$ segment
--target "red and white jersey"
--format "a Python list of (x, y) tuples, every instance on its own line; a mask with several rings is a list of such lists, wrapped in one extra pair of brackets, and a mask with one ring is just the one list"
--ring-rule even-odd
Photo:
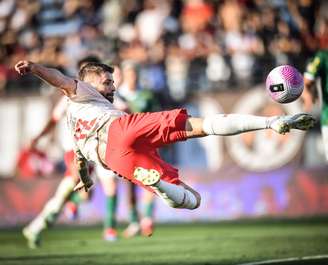
[(67, 116), (68, 122), (68, 127), (73, 136), (75, 145), (75, 151), (80, 151), (85, 158), (98, 164), (100, 163), (97, 152), (98, 142), (97, 132), (112, 116), (121, 116), (127, 114), (124, 112), (116, 109), (115, 106), (104, 97), (93, 87), (87, 83), (81, 81), (77, 81), (76, 95), (70, 98), (68, 102)]

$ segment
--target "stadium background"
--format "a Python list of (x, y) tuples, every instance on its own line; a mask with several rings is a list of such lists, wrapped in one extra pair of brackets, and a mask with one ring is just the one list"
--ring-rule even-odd
[[(17, 172), (17, 156), (24, 146), (42, 129), (59, 94), (32, 76), (18, 77), (13, 70), (14, 63), (21, 59), (28, 59), (61, 69), (72, 77), (76, 71), (76, 61), (87, 54), (98, 54), (106, 63), (115, 64), (132, 60), (138, 64), (138, 89), (150, 89), (157, 95), (163, 108), (185, 106), (191, 114), (205, 114), (221, 112), (233, 112), (274, 115), (284, 112), (293, 113), (301, 111), (301, 101), (283, 106), (272, 102), (265, 92), (263, 82), (268, 71), (274, 66), (289, 63), (303, 72), (307, 61), (318, 48), (327, 48), (327, 2), (311, 0), (293, 1), (266, 1), (262, 0), (216, 1), (187, 0), (153, 1), (51, 0), (2, 0), (0, 4), (0, 151), (1, 155), (0, 166), (0, 226), (21, 226), (35, 216), (55, 189), (63, 173), (62, 151), (58, 142), (63, 137), (61, 127), (43, 143), (43, 149), (47, 154), (47, 158), (31, 158), (32, 173), (28, 171)], [(295, 133), (283, 137), (264, 132), (257, 132), (235, 137), (215, 137), (202, 141), (196, 140), (180, 143), (165, 151), (165, 158), (180, 168), (182, 177), (202, 194), (203, 200), (202, 206), (196, 212), (171, 210), (160, 202), (156, 204), (155, 217), (156, 222), (179, 222), (229, 220), (243, 218), (272, 217), (300, 217), (328, 215), (328, 194), (327, 169), (318, 125), (307, 134)], [(81, 206), (79, 222), (83, 224), (101, 223), (104, 212), (104, 202), (101, 188), (97, 186), (91, 201)], [(127, 217), (124, 192), (125, 186), (120, 184), (119, 220), (124, 221)], [(68, 222), (65, 217), (61, 217), (60, 222)], [(313, 113), (318, 116), (318, 109)]]

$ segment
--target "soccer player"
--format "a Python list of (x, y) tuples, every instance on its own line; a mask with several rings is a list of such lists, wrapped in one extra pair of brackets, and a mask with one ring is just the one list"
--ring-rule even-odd
[[(82, 200), (81, 195), (74, 191), (74, 187), (77, 183), (79, 179), (77, 171), (73, 147), (69, 136), (61, 142), (64, 150), (65, 150), (64, 157), (66, 169), (63, 179), (60, 182), (53, 197), (50, 198), (41, 211), (23, 230), (23, 235), (27, 240), (30, 248), (35, 248), (39, 246), (42, 232), (47, 228), (54, 224), (66, 204), (67, 209), (71, 211), (71, 214), (75, 214), (77, 210), (78, 205)], [(95, 168), (97, 176), (100, 180), (106, 197), (106, 215), (104, 221), (104, 239), (108, 241), (114, 241), (117, 239), (116, 220), (116, 176), (112, 171), (104, 169), (99, 165)], [(40, 139), (52, 131), (57, 125), (60, 120), (65, 116), (67, 108), (67, 100), (64, 95), (57, 103), (49, 120), (43, 130), (31, 141), (30, 148), (36, 148), (37, 145)]]
[[(66, 204), (66, 211), (72, 219), (76, 216), (79, 203), (87, 198), (82, 198), (81, 194), (74, 191), (74, 187), (77, 183), (79, 179), (77, 171), (72, 141), (71, 137), (66, 137), (60, 141), (64, 151), (64, 160), (66, 168), (63, 179), (60, 182), (54, 194), (45, 205), (41, 211), (28, 225), (23, 228), (23, 235), (27, 240), (29, 248), (35, 248), (39, 246), (41, 241), (41, 235), (44, 230), (55, 223), (59, 215)], [(106, 215), (104, 221), (104, 231), (103, 238), (107, 241), (113, 241), (117, 240), (116, 221), (117, 191), (117, 176), (112, 171), (104, 169), (103, 167), (98, 165), (95, 169), (97, 177), (99, 178), (106, 198)], [(61, 119), (66, 115), (67, 105), (67, 99), (64, 95), (57, 103), (52, 112), (51, 116), (43, 130), (31, 141), (29, 148), (34, 149), (38, 145), (39, 140), (54, 130)], [(81, 59), (78, 63), (79, 69), (88, 62), (100, 62), (98, 58), (94, 56), (88, 56)], [(119, 106), (122, 107), (122, 102)]]
[(208, 135), (232, 135), (256, 130), (271, 129), (283, 135), (293, 129), (306, 130), (313, 126), (315, 121), (310, 114), (300, 114), (284, 116), (265, 117), (239, 114), (219, 114), (202, 118), (188, 116), (186, 109), (177, 109), (159, 112), (127, 114), (116, 109), (113, 104), (115, 88), (113, 80), (113, 68), (104, 64), (94, 63), (88, 63), (79, 72), (79, 79), (70, 78), (64, 75), (58, 70), (28, 61), (22, 60), (15, 65), (15, 70), (22, 75), (31, 73), (55, 87), (60, 88), (69, 99), (69, 105), (67, 113), (69, 127), (74, 139), (80, 181), (75, 189), (84, 189), (88, 191), (93, 185), (92, 179), (88, 176), (87, 161), (92, 161), (112, 170), (121, 176), (155, 193), (170, 206), (176, 208), (195, 209), (199, 207), (201, 198), (197, 192), (179, 179), (178, 170), (160, 158), (157, 149), (164, 145), (197, 137), (204, 137)]
[[(64, 141), (62, 145), (65, 151), (64, 158), (66, 169), (64, 177), (59, 184), (54, 195), (45, 205), (42, 210), (23, 230), (23, 234), (27, 240), (30, 248), (36, 248), (40, 243), (41, 232), (49, 226), (53, 224), (62, 210), (64, 205), (69, 199), (72, 196), (74, 187), (79, 179), (74, 158), (74, 153), (72, 147)], [(66, 110), (66, 102), (64, 97), (60, 100), (59, 100), (52, 113), (51, 117), (43, 129), (31, 142), (29, 147), (32, 149), (36, 148), (38, 141), (44, 136), (53, 130), (58, 122), (64, 114)]]
[(318, 95), (317, 90), (315, 84), (316, 79), (321, 79), (321, 84), (320, 88), (322, 96), (322, 102), (320, 119), (321, 123), (321, 132), (322, 134), (326, 159), (328, 162), (328, 49), (324, 50), (319, 50), (312, 59), (307, 66), (304, 75), (304, 91), (302, 95), (305, 110), (308, 111), (312, 110), (313, 104), (318, 100)]

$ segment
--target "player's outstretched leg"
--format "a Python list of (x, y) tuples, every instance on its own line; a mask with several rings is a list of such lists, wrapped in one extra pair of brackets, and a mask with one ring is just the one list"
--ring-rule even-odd
[(188, 118), (186, 125), (186, 133), (188, 138), (199, 137), (210, 135), (216, 135), (225, 136), (234, 135), (247, 132), (265, 129), (272, 129), (278, 133), (284, 134), (290, 131), (291, 129), (306, 130), (314, 126), (315, 120), (310, 114), (302, 114), (266, 117), (244, 114), (219, 114), (213, 115), (203, 118), (194, 118), (192, 117)]
[[(188, 117), (185, 127), (187, 138), (201, 137), (209, 135), (220, 135), (225, 136), (234, 135), (246, 132), (267, 129), (272, 129), (281, 134), (284, 134), (290, 131), (291, 129), (306, 130), (313, 127), (315, 120), (310, 114), (301, 114), (282, 116), (267, 117), (244, 114), (218, 114), (203, 118), (198, 118)], [(159, 172), (153, 169), (137, 168), (134, 173), (134, 178), (147, 186), (151, 186), (158, 195), (170, 206), (176, 208), (196, 209), (200, 203), (200, 197), (198, 193), (183, 183), (180, 185), (171, 184), (162, 180)]]

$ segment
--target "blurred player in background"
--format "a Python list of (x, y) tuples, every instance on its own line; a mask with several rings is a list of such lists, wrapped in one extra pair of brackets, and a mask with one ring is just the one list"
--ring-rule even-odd
[[(324, 50), (319, 50), (311, 60), (307, 66), (304, 75), (304, 91), (302, 95), (305, 110), (309, 112), (312, 108), (314, 103), (319, 100), (319, 94), (321, 94), (321, 112), (320, 116), (321, 128), (322, 138), (323, 136), (324, 149), (327, 162), (328, 160), (328, 50), (326, 49)], [(319, 88), (321, 93), (318, 93), (316, 85), (316, 79), (320, 79), (321, 83)]]
[[(126, 112), (142, 112), (159, 110), (159, 104), (151, 91), (143, 89), (137, 89), (137, 78), (136, 65), (131, 62), (122, 63), (122, 67), (114, 66), (115, 70), (113, 77), (116, 85), (119, 86), (122, 93), (118, 93), (115, 98), (115, 107)], [(123, 236), (127, 238), (134, 237), (140, 233), (144, 236), (152, 236), (154, 226), (153, 222), (154, 200), (153, 193), (145, 191), (142, 195), (141, 201), (143, 210), (141, 214), (141, 220), (139, 220), (137, 193), (136, 187), (133, 183), (124, 181), (127, 185), (127, 190), (128, 212), (129, 210), (128, 219), (129, 224), (123, 232)], [(106, 195), (106, 213), (104, 239), (109, 241), (113, 241), (117, 239), (116, 222), (116, 217), (118, 194), (118, 180), (116, 174), (108, 174), (105, 168), (97, 165), (96, 169), (97, 175), (101, 180), (102, 185)], [(82, 68), (84, 64), (79, 64), (79, 68)]]
[(180, 180), (178, 170), (160, 158), (157, 149), (165, 145), (191, 138), (204, 137), (210, 135), (233, 135), (256, 130), (271, 129), (280, 134), (285, 134), (292, 129), (305, 130), (313, 127), (315, 121), (310, 114), (301, 114), (282, 116), (265, 117), (243, 114), (218, 114), (202, 118), (190, 117), (185, 109), (147, 113), (126, 114), (113, 106), (115, 88), (113, 77), (113, 68), (104, 64), (94, 63), (88, 63), (79, 71), (79, 80), (68, 77), (57, 70), (27, 61), (19, 61), (15, 66), (16, 71), (22, 75), (31, 73), (62, 91), (69, 99), (69, 106), (67, 114), (69, 126), (74, 139), (80, 182), (74, 189), (78, 190), (83, 188), (87, 191), (94, 183), (87, 173), (88, 160), (111, 169), (121, 176), (155, 193), (166, 203), (173, 208), (196, 209), (200, 204), (200, 195), (189, 186)]
[[(123, 81), (118, 87), (117, 91), (120, 98), (124, 99), (131, 113), (151, 112), (158, 111), (161, 109), (159, 102), (152, 91), (146, 88), (138, 88), (137, 79), (137, 65), (132, 61), (124, 61), (121, 65), (122, 77)], [(136, 192), (136, 187), (132, 182), (128, 182), (129, 197), (130, 225), (124, 230), (123, 235), (128, 238), (136, 235), (140, 232), (143, 236), (151, 236), (153, 232), (153, 228), (154, 194), (146, 190), (143, 190), (142, 203), (142, 210), (140, 222), (138, 220)]]
[[(65, 204), (67, 202), (71, 199), (76, 201), (78, 198), (78, 193), (74, 194), (73, 190), (79, 178), (77, 172), (76, 163), (74, 157), (74, 152), (70, 143), (69, 136), (62, 140), (62, 146), (65, 151), (64, 156), (64, 160), (66, 168), (63, 179), (60, 182), (53, 197), (48, 201), (41, 211), (23, 230), (23, 234), (28, 241), (29, 247), (34, 248), (40, 244), (40, 237), (43, 230), (55, 223)], [(65, 113), (66, 113), (67, 103), (67, 98), (62, 97), (53, 110), (51, 117), (42, 131), (30, 142), (30, 149), (35, 150), (40, 139), (52, 131)], [(73, 208), (69, 207), (74, 216), (76, 213)], [(70, 205), (76, 205), (72, 201)]]

